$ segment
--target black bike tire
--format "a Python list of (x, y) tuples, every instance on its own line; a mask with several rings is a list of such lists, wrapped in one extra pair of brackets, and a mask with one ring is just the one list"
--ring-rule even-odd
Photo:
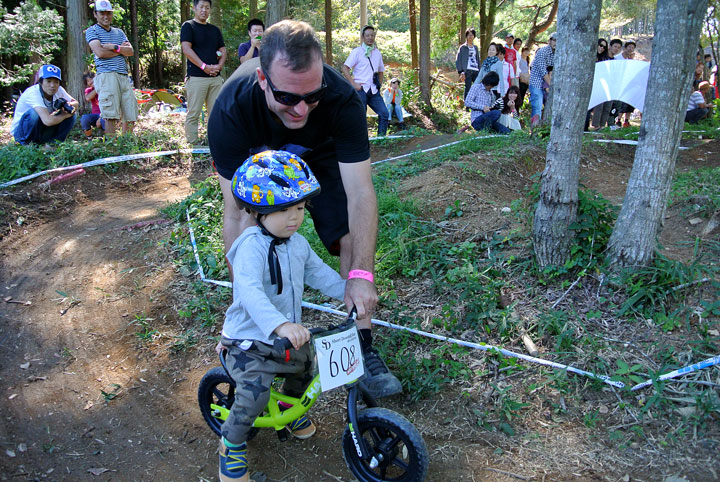
[[(202, 378), (198, 388), (198, 401), (200, 409), (204, 419), (213, 432), (220, 437), (221, 433), (222, 422), (212, 415), (212, 411), (209, 405), (212, 403), (219, 404), (213, 399), (214, 391), (220, 384), (227, 385), (227, 393), (223, 393), (229, 397), (220, 405), (230, 410), (234, 401), (234, 394), (235, 390), (232, 384), (230, 378), (222, 367), (214, 367), (207, 372)], [(259, 433), (259, 428), (255, 427), (251, 427), (247, 435), (246, 442), (251, 440)]]
[[(358, 415), (358, 422), (357, 433), (367, 441), (373, 448), (377, 450), (379, 438), (387, 439), (390, 434), (407, 448), (407, 464), (395, 456), (391, 461), (386, 460), (374, 469), (370, 468), (369, 464), (358, 457), (349, 428), (345, 428), (343, 435), (343, 456), (348, 467), (354, 476), (361, 482), (379, 482), (383, 481), (404, 482), (421, 482), (426, 478), (429, 462), (429, 458), (426, 445), (422, 437), (413, 424), (400, 414), (387, 409), (378, 407), (363, 410)], [(405, 472), (396, 476), (388, 477), (387, 473), (383, 473), (383, 467), (387, 467), (394, 462), (408, 466)]]

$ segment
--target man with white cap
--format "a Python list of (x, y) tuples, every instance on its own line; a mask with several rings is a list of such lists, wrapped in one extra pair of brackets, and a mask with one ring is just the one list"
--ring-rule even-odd
[(109, 0), (96, 0), (94, 9), (94, 13), (97, 23), (86, 30), (86, 40), (94, 54), (97, 75), (94, 84), (97, 92), (102, 118), (106, 120), (106, 134), (112, 135), (116, 132), (118, 121), (124, 120), (123, 133), (131, 132), (138, 115), (137, 103), (128, 74), (126, 58), (134, 55), (134, 50), (123, 31), (111, 26), (113, 18), (113, 8)]
[(61, 68), (48, 64), (41, 67), (37, 84), (30, 87), (23, 92), (17, 103), (11, 126), (11, 132), (17, 142), (23, 145), (34, 143), (42, 144), (54, 141), (63, 142), (76, 122), (75, 110), (79, 103), (73, 98), (60, 86), (61, 76)]

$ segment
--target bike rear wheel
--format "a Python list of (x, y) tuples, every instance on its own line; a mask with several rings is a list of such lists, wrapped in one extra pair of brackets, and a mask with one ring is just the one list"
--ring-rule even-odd
[(415, 427), (402, 415), (384, 408), (370, 408), (359, 412), (358, 417), (359, 427), (356, 427), (356, 433), (365, 440), (367, 446), (377, 455), (378, 465), (373, 468), (368, 461), (361, 459), (357, 454), (350, 430), (346, 427), (343, 436), (343, 455), (346, 463), (353, 475), (363, 482), (393, 481), (398, 482), (419, 482), (425, 479), (429, 462), (429, 458), (424, 440)]

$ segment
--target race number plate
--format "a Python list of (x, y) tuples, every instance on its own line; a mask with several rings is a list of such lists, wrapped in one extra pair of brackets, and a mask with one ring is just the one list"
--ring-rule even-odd
[(364, 366), (358, 332), (355, 325), (351, 325), (348, 329), (324, 336), (314, 338), (314, 340), (322, 390), (327, 391), (346, 384), (360, 378), (364, 373)]

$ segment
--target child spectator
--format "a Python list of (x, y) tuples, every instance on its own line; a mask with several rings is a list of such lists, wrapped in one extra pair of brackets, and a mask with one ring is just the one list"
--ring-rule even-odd
[(511, 83), (512, 67), (505, 59), (506, 49), (501, 45), (497, 45), (497, 56), (502, 64), (502, 74), (501, 81), (498, 87), (498, 93), (502, 96), (504, 96), (508, 89)]
[[(519, 97), (519, 105), (522, 105), (529, 86), (530, 72), (529, 68), (530, 60), (529, 54), (531, 50), (526, 47), (522, 49), (520, 57), (518, 61), (519, 69), (519, 91), (520, 89)], [(516, 48), (520, 48), (517, 44), (520, 39), (516, 39)]]
[[(221, 342), (228, 350), (230, 373), (236, 383), (235, 399), (229, 415), (222, 428), (219, 452), (220, 480), (248, 480), (247, 437), (252, 424), (268, 403), (271, 383), (279, 373), (285, 377), (283, 392), (292, 396), (300, 397), (312, 379), (312, 353), (308, 344), (310, 331), (300, 324), (303, 287), (305, 283), (336, 299), (343, 299), (346, 281), (317, 256), (305, 238), (297, 232), (303, 222), (307, 200), (320, 193), (320, 185), (308, 166), (300, 157), (285, 151), (264, 151), (249, 158), (235, 171), (231, 187), (236, 204), (256, 218), (257, 225), (246, 229), (234, 242), (227, 255), (233, 269), (233, 301), (226, 313)], [(307, 439), (315, 433), (315, 425), (304, 415), (287, 427), (296, 438)], [(290, 351), (290, 360), (286, 361), (285, 354), (273, 350), (272, 342), (278, 337), (287, 337), (296, 349)]]
[(399, 86), (399, 78), (391, 78), (390, 85), (383, 93), (383, 98), (389, 113), (389, 121), (391, 121), (394, 112), (399, 124), (399, 130), (404, 130), (405, 128), (403, 120), (403, 116), (401, 102), (403, 93)]
[(518, 119), (520, 106), (519, 101), (519, 88), (516, 86), (510, 86), (506, 94), (503, 99), (503, 106), (498, 122), (511, 130), (520, 130), (521, 126)]
[(84, 114), (81, 118), (81, 126), (85, 135), (88, 140), (92, 139), (93, 135), (93, 127), (99, 127), (104, 133), (105, 124), (105, 120), (100, 117), (100, 110), (97, 93), (94, 87), (94, 82), (95, 74), (92, 72), (86, 72), (83, 76), (85, 86), (84, 95), (86, 101), (91, 103), (91, 114)]

